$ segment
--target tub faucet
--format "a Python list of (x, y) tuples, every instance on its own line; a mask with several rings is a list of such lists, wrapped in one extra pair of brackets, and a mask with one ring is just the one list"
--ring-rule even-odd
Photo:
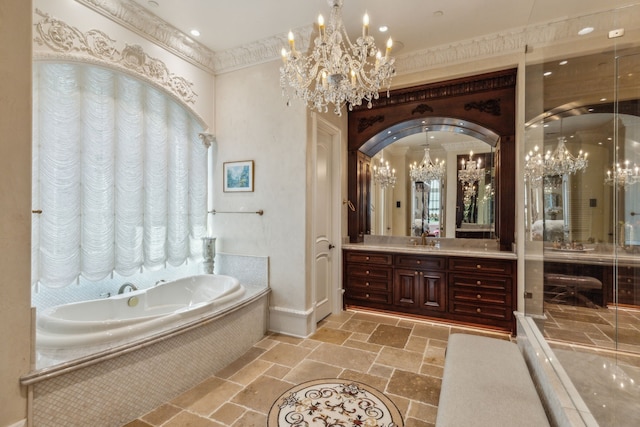
[(123, 294), (129, 287), (129, 292), (131, 292), (139, 289), (133, 284), (129, 282), (127, 282), (120, 287), (118, 291), (118, 294)]

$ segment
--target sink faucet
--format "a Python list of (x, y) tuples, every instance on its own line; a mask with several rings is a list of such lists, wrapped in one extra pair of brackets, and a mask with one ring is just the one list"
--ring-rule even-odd
[(424, 246), (425, 246), (427, 241), (428, 231), (427, 233), (426, 231), (421, 234), (421, 245)]
[(118, 291), (118, 294), (123, 294), (129, 287), (129, 292), (131, 292), (139, 289), (133, 284), (129, 282), (127, 282), (120, 287)]

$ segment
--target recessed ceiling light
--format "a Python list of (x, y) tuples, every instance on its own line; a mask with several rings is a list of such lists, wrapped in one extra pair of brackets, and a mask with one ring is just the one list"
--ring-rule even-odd
[(380, 26), (379, 29), (380, 32), (384, 32), (383, 33), (388, 31), (388, 26), (384, 25), (382, 26)]
[(191, 35), (197, 37), (199, 37), (201, 35), (199, 30), (195, 29), (192, 29), (190, 32)]
[(579, 36), (580, 35), (585, 35), (590, 33), (594, 31), (594, 28), (592, 27), (585, 27), (578, 31)]
[(607, 100), (607, 98), (602, 98), (601, 97), (600, 102), (603, 102)]
[(564, 61), (560, 61), (559, 64), (560, 65), (565, 65), (569, 62), (566, 60), (562, 60)]
[(547, 71), (543, 74), (546, 78), (546, 76), (550, 76), (552, 73), (551, 71)]

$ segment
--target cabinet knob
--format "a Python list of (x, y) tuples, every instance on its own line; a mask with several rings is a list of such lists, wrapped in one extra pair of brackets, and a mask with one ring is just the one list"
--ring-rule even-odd
[(479, 264), (476, 265), (477, 269), (481, 269), (483, 267)]
[(477, 313), (481, 313), (481, 308), (477, 308), (476, 311)]
[(365, 286), (369, 287), (367, 286), (370, 286), (370, 284), (371, 283), (367, 282), (366, 281)]
[(477, 285), (481, 285), (482, 283), (479, 279), (476, 283)]
[(371, 296), (368, 294), (365, 295), (367, 299), (368, 298)]
[(477, 299), (481, 299), (481, 294), (478, 294), (477, 297)]
[(370, 258), (369, 256), (366, 256), (366, 259), (367, 261), (371, 259)]
[(417, 264), (420, 265), (421, 263), (420, 259), (419, 261), (418, 259)]
[(416, 272), (415, 270), (414, 275), (416, 275), (417, 277), (418, 273), (417, 270)]
[(370, 271), (368, 270), (364, 273), (367, 275), (371, 274), (370, 273)]

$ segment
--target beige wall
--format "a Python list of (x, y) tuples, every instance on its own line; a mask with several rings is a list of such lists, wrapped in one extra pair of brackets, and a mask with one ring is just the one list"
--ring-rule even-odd
[(25, 420), (27, 413), (26, 389), (20, 387), (19, 378), (30, 370), (30, 297), (31, 143), (31, 0), (1, 0), (0, 5), (0, 95), (0, 177), (0, 269), (3, 273), (0, 285), (0, 336), (2, 340), (0, 347), (0, 394), (2, 402), (0, 413), (0, 426), (7, 426)]

